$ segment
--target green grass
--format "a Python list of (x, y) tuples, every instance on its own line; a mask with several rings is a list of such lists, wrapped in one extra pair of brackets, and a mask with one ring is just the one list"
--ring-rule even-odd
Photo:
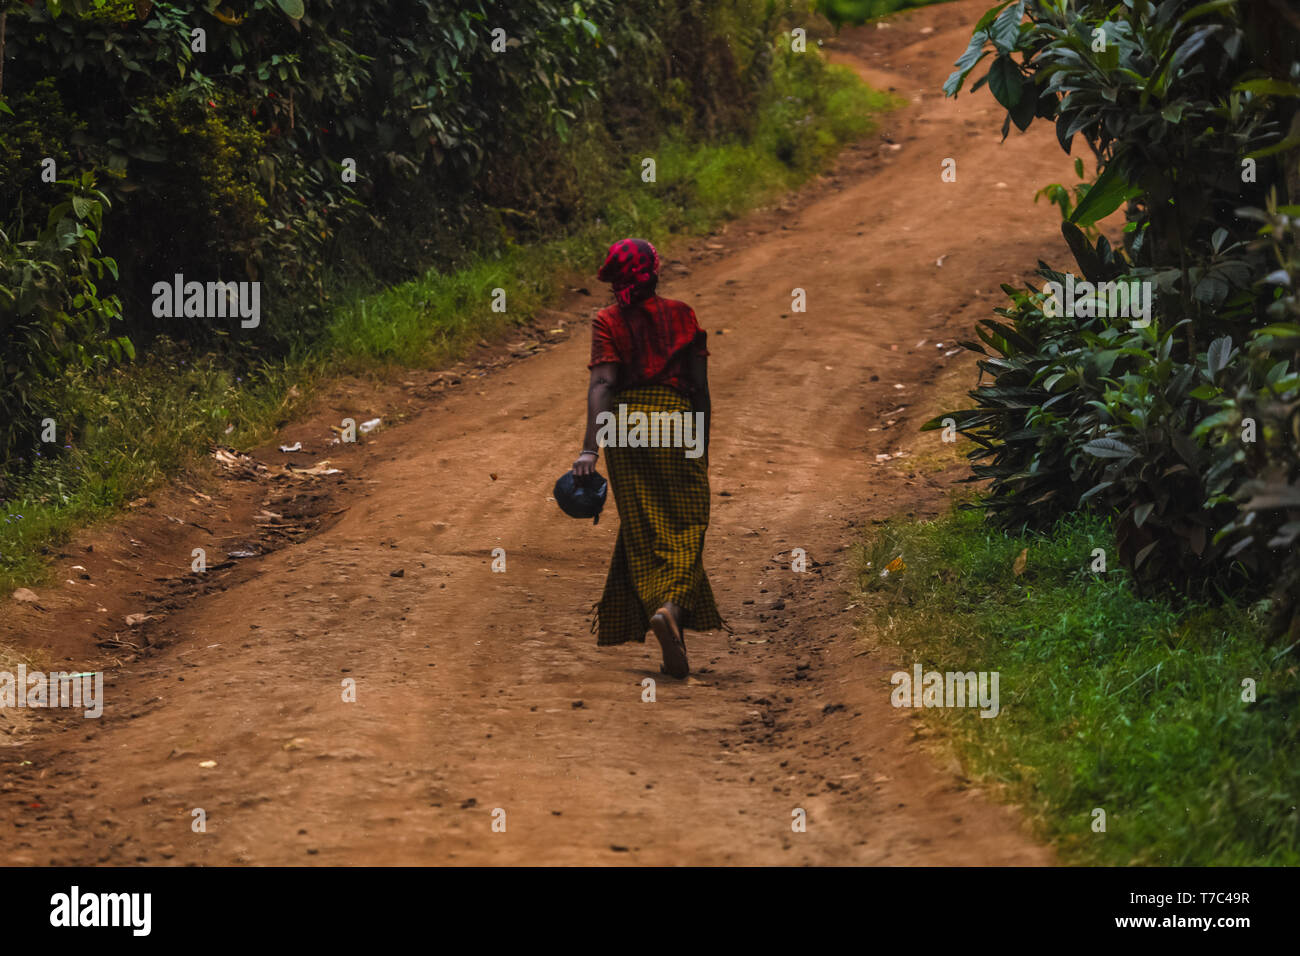
[(113, 513), (157, 483), (177, 473), (215, 441), (253, 445), (269, 437), (324, 371), (320, 361), (305, 357), (293, 363), (266, 364), (246, 375), (235, 375), (215, 356), (193, 356), (161, 339), (145, 361), (95, 376), (70, 376), (60, 392), (58, 422), (79, 421), (77, 439), (68, 445), (59, 433), (60, 456), (40, 458), (16, 484), (17, 493), (4, 503), (0, 525), (0, 590), (47, 579), (46, 557), (74, 530)]
[[(322, 335), (286, 360), (237, 376), (219, 354), (195, 355), (161, 342), (136, 364), (97, 376), (70, 376), (50, 398), (61, 429), (56, 453), (3, 483), (8, 495), (0, 504), (0, 592), (48, 580), (48, 556), (78, 528), (115, 513), (126, 503), (180, 472), (214, 442), (245, 449), (269, 439), (324, 379), (346, 373), (383, 376), (403, 367), (436, 367), (455, 360), (479, 339), (519, 323), (558, 298), (576, 271), (596, 292), (593, 274), (611, 240), (628, 234), (651, 238), (666, 253), (683, 237), (701, 233), (770, 201), (825, 168), (841, 146), (871, 131), (877, 114), (902, 102), (866, 87), (847, 69), (829, 65), (815, 53), (796, 54), (779, 54), (749, 141), (693, 142), (677, 132), (667, 133), (653, 154), (657, 164), (656, 183), (641, 182), (641, 151), (634, 156), (591, 155), (585, 166), (598, 171), (601, 191), (588, 216), (564, 234), (530, 244), (506, 244), (450, 273), (430, 272), (408, 283), (376, 291), (335, 294), (332, 318)], [(492, 289), (506, 289), (508, 312), (491, 312)]]
[(859, 24), (895, 13), (901, 10), (948, 2), (950, 0), (819, 0), (818, 8), (835, 22), (846, 22)]
[[(920, 661), (926, 670), (999, 671), (1001, 714), (986, 720), (974, 710), (930, 708), (921, 712), (948, 732), (969, 772), (1020, 802), (1068, 863), (1194, 865), (1293, 865), (1300, 861), (1300, 786), (1296, 710), (1300, 695), (1294, 652), (1265, 645), (1259, 610), (1137, 595), (1124, 572), (1113, 567), (1104, 575), (1090, 571), (1095, 547), (1115, 555), (1108, 527), (1102, 520), (1078, 515), (1044, 536), (1008, 536), (986, 526), (974, 511), (958, 511), (932, 523), (890, 521), (862, 545), (860, 579), (871, 635), (898, 644), (905, 669)], [(882, 579), (878, 572), (900, 554), (907, 569)], [(1095, 807), (1106, 811), (1106, 832), (1092, 831)], [(1241, 700), (1246, 677), (1256, 681), (1256, 701)], [(1014, 574), (1015, 558), (1028, 548), (1024, 574)]]

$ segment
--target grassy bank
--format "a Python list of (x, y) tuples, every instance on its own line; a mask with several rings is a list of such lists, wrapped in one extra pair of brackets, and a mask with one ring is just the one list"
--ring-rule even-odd
[[(1093, 572), (1094, 548), (1115, 554), (1106, 524), (1081, 516), (1058, 525), (1049, 536), (1007, 536), (986, 527), (977, 513), (959, 511), (932, 523), (891, 522), (879, 527), (862, 548), (860, 581), (872, 635), (898, 645), (900, 667), (942, 671), (999, 671), (1001, 713), (989, 720), (970, 709), (926, 709), (922, 714), (949, 735), (970, 774), (1003, 787), (1008, 797), (1024, 806), (1044, 837), (1056, 842), (1065, 861), (1094, 864), (1205, 865), (1300, 863), (1300, 763), (1295, 759), (1300, 682), (1293, 656), (1263, 643), (1261, 608), (1214, 606), (1137, 595), (1121, 569)], [(900, 555), (906, 568), (881, 578), (879, 572)], [(1093, 831), (1096, 808), (1105, 810), (1106, 832)], [(1256, 700), (1242, 701), (1245, 679), (1254, 680)]]
[[(398, 287), (336, 294), (332, 319), (320, 338), (288, 359), (236, 374), (223, 359), (160, 343), (133, 365), (100, 375), (69, 375), (50, 402), (58, 428), (58, 455), (22, 465), (24, 473), (6, 479), (8, 499), (0, 502), (0, 592), (47, 579), (46, 555), (78, 528), (110, 514), (179, 471), (214, 442), (248, 448), (269, 438), (323, 379), (343, 373), (385, 375), (400, 367), (434, 367), (454, 360), (480, 338), (522, 321), (561, 294), (566, 276), (593, 273), (609, 241), (629, 233), (654, 239), (661, 249), (671, 249), (675, 237), (698, 234), (765, 203), (825, 168), (841, 146), (870, 132), (877, 114), (899, 104), (892, 96), (868, 89), (848, 70), (826, 64), (815, 52), (778, 57), (751, 137), (746, 141), (692, 142), (669, 130), (655, 152), (656, 182), (641, 179), (643, 156), (592, 156), (601, 192), (592, 215), (563, 234), (534, 244), (503, 246), (451, 273), (432, 272)], [(491, 311), (492, 289), (506, 289), (507, 312)]]

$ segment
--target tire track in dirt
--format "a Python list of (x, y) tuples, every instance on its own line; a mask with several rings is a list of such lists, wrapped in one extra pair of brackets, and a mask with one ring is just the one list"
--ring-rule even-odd
[[(566, 519), (549, 499), (551, 482), (573, 459), (581, 433), (590, 298), (566, 302), (581, 331), (549, 351), (483, 378), (485, 395), (463, 390), (377, 436), (342, 513), (311, 537), (249, 561), (256, 570), (174, 609), (164, 622), (173, 642), (112, 679), (105, 716), (92, 726), (64, 719), (10, 748), (1, 818), (11, 862), (128, 864), (741, 863), (1034, 864), (1052, 856), (1026, 836), (1017, 817), (922, 749), (912, 719), (888, 705), (893, 652), (859, 639), (844, 591), (851, 578), (847, 549), (862, 522), (894, 513), (936, 513), (949, 481), (877, 464), (934, 412), (932, 383), (953, 362), (932, 344), (965, 336), (1020, 267), (1063, 253), (1054, 210), (1029, 203), (1033, 188), (1069, 175), (1067, 161), (1044, 126), (999, 145), (1000, 112), (985, 94), (946, 102), (938, 88), (984, 5), (963, 0), (894, 18), (888, 28), (851, 30), (829, 45), (833, 56), (911, 100), (821, 182), (702, 241), (666, 269), (663, 293), (692, 303), (709, 333), (716, 423), (711, 480), (715, 503), (705, 562), (733, 634), (688, 635), (694, 676), (683, 684), (660, 676), (656, 644), (599, 650), (587, 630), (618, 528), (612, 505), (599, 527)], [(790, 572), (790, 549), (807, 549), (810, 573)], [(792, 288), (807, 289), (808, 313), (790, 313)], [(958, 182), (940, 183), (941, 160), (957, 158)], [(491, 550), (506, 549), (507, 573), (491, 573)], [(794, 807), (808, 811), (807, 833), (790, 831)], [(642, 678), (657, 680), (656, 702), (642, 702)], [(205, 810), (207, 833), (191, 832), (192, 809)], [(343, 679), (356, 680), (356, 704), (340, 700)], [(493, 832), (493, 809), (506, 811), (506, 832)], [(894, 428), (868, 432), (901, 405)]]

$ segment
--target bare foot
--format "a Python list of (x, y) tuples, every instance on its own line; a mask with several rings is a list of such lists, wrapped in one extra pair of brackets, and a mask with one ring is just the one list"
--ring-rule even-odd
[(676, 617), (667, 605), (659, 609), (651, 618), (651, 627), (661, 646), (664, 662), (660, 671), (676, 678), (683, 679), (689, 674), (689, 668), (685, 645)]

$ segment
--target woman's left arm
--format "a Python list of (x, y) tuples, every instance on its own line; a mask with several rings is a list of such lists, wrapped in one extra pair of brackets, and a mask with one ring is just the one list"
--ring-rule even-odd
[(711, 398), (708, 385), (707, 356), (698, 349), (694, 349), (690, 354), (687, 365), (692, 386), (692, 401), (695, 412), (703, 412), (703, 430), (704, 454), (707, 462), (711, 424)]

